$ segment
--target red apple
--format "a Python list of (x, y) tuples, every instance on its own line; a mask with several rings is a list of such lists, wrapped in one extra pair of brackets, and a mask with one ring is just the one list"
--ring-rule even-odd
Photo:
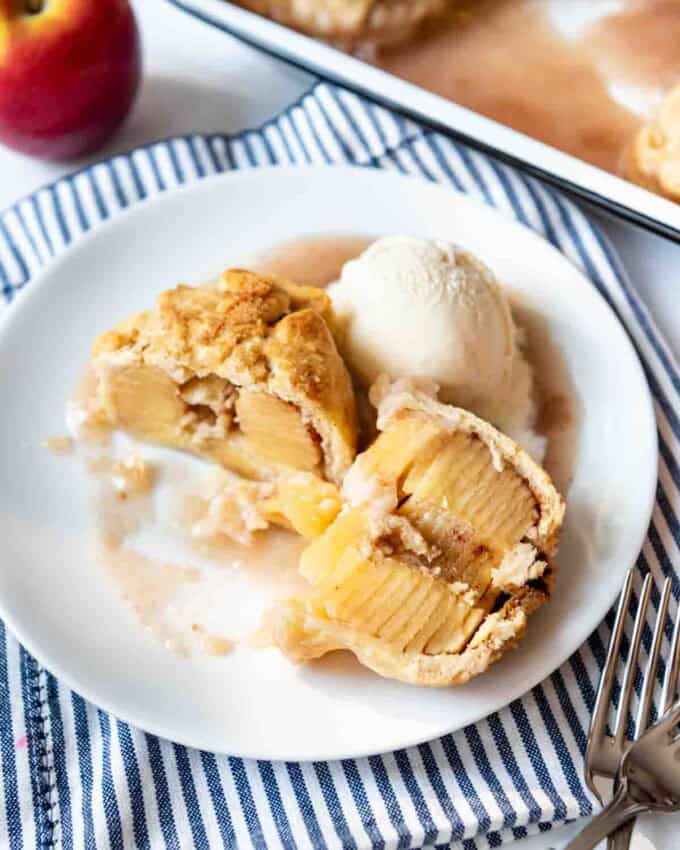
[(0, 0), (0, 142), (25, 153), (56, 160), (71, 159), (95, 149), (107, 139), (127, 115), (138, 87), (141, 71), (139, 34), (128, 0)]

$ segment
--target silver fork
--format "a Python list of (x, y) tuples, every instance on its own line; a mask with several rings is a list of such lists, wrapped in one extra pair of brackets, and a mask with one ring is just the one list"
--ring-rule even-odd
[[(620, 699), (612, 736), (607, 734), (607, 726), (626, 616), (632, 595), (633, 569), (628, 574), (623, 588), (599, 686), (591, 724), (585, 759), (585, 777), (587, 785), (602, 804), (602, 797), (594, 782), (595, 776), (615, 780), (619, 767), (631, 744), (626, 735), (627, 721), (638, 666), (641, 642), (649, 605), (652, 575), (647, 575), (643, 584), (628, 656), (626, 662)], [(666, 578), (661, 597), (648, 664), (644, 675), (640, 700), (634, 728), (634, 739), (638, 739), (649, 726), (650, 712), (671, 592), (671, 580)], [(659, 716), (665, 714), (674, 702), (680, 671), (680, 616), (677, 616), (664, 678)], [(636, 821), (632, 819), (608, 838), (608, 850), (628, 850)]]
[(617, 775), (617, 788), (612, 800), (564, 850), (593, 850), (603, 838), (642, 812), (669, 814), (680, 810), (680, 772), (677, 767), (680, 756), (680, 737), (677, 730), (680, 722), (680, 702), (677, 702), (654, 724), (632, 743), (625, 754)]

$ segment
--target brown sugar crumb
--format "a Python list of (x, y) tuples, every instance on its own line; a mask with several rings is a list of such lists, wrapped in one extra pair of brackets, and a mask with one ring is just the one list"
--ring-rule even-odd
[(123, 460), (115, 462), (111, 469), (111, 481), (119, 499), (124, 500), (129, 496), (148, 494), (153, 486), (155, 477), (155, 471), (153, 465), (146, 461), (137, 454), (133, 454)]
[(191, 627), (191, 632), (196, 636), (199, 649), (207, 655), (216, 656), (222, 656), (228, 654), (234, 650), (235, 646), (235, 642), (227, 638), (206, 632), (200, 624), (193, 623)]
[(54, 453), (67, 453), (73, 451), (74, 445), (72, 438), (65, 436), (53, 436), (44, 440), (41, 445)]

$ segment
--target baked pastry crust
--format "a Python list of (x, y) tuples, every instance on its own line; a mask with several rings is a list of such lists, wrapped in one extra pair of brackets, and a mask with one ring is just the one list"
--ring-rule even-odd
[[(222, 275), (217, 288), (179, 286), (160, 295), (155, 309), (135, 315), (95, 340), (92, 362), (97, 378), (97, 406), (110, 426), (124, 428), (143, 438), (211, 457), (247, 476), (257, 478), (271, 477), (273, 466), (296, 467), (295, 458), (303, 459), (303, 468), (339, 483), (355, 456), (357, 435), (356, 412), (351, 379), (337, 349), (328, 324), (332, 316), (329, 297), (321, 290), (233, 268)], [(279, 461), (276, 452), (289, 443), (291, 462)]]
[(624, 169), (628, 179), (656, 193), (676, 202), (680, 203), (680, 84), (678, 84), (665, 99), (655, 120), (645, 125), (638, 131), (625, 156)]
[(344, 482), (345, 507), (331, 525), (303, 553), (300, 570), (310, 583), (309, 595), (289, 601), (274, 612), (270, 620), (273, 640), (293, 661), (307, 661), (336, 649), (350, 649), (362, 663), (383, 676), (419, 685), (444, 686), (463, 683), (482, 672), (523, 637), (529, 615), (549, 598), (555, 573), (554, 560), (565, 506), (545, 470), (509, 438), (470, 412), (438, 403), (432, 395), (404, 381), (379, 389), (378, 422), (381, 433), (375, 443), (355, 461)]
[(446, 0), (237, 0), (239, 5), (312, 36), (332, 41), (347, 47), (365, 43), (375, 45), (395, 44), (410, 39), (419, 26), (440, 13), (452, 3)]

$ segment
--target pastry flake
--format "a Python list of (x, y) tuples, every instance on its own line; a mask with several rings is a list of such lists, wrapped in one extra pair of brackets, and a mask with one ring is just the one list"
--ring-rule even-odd
[(216, 289), (179, 286), (160, 295), (155, 308), (132, 317), (96, 339), (93, 351), (97, 411), (111, 427), (124, 429), (143, 440), (193, 452), (211, 459), (248, 478), (269, 479), (283, 472), (300, 471), (339, 482), (355, 457), (357, 434), (356, 413), (351, 379), (336, 348), (327, 320), (331, 319), (330, 301), (323, 291), (242, 270), (227, 270)]

